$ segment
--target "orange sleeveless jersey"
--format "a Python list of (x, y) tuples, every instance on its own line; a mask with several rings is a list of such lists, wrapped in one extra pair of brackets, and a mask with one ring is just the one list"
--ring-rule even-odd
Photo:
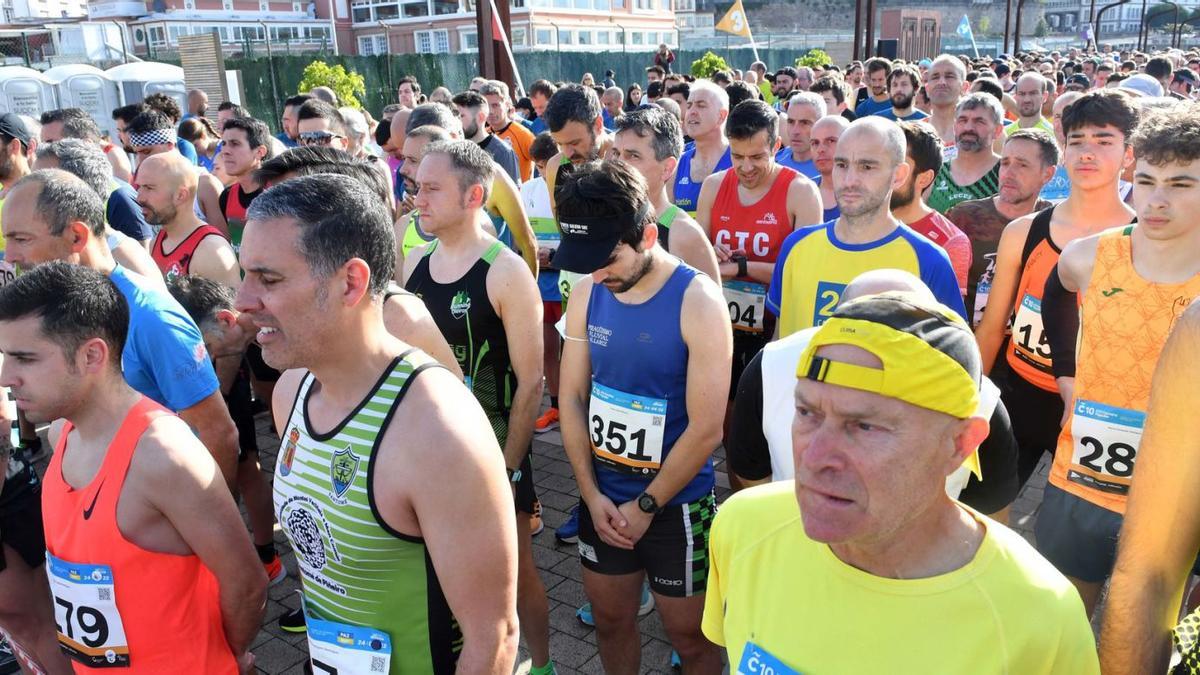
[[(89, 484), (77, 491), (62, 478), (62, 464), (71, 423), (66, 424), (45, 476), (42, 503), (47, 550), (52, 556), (77, 566), (106, 565), (112, 569), (112, 594), (125, 634), (130, 666), (119, 672), (151, 674), (172, 673), (237, 674), (237, 663), (223, 631), (217, 580), (196, 555), (175, 555), (148, 551), (128, 541), (117, 527), (116, 507), (137, 442), (153, 419), (169, 412), (145, 396), (130, 411), (110, 445), (99, 471)], [(76, 621), (71, 628), (64, 627), (61, 607), (55, 610), (60, 633), (70, 631), (76, 639), (67, 646), (88, 653), (89, 636), (94, 643), (97, 615), (88, 613), (86, 622), (78, 604), (71, 609)], [(72, 661), (76, 673), (96, 672), (94, 668)]]
[(787, 193), (791, 183), (797, 174), (796, 170), (781, 166), (779, 173), (766, 194), (753, 204), (743, 205), (738, 196), (738, 180), (734, 169), (727, 169), (713, 203), (710, 220), (711, 236), (714, 244), (724, 244), (732, 250), (744, 250), (749, 261), (775, 263), (784, 240), (793, 230), (787, 207)]
[(1012, 333), (1006, 349), (1007, 362), (1016, 375), (1045, 391), (1057, 393), (1058, 389), (1052, 369), (1050, 345), (1045, 335), (1041, 312), (1041, 302), (1047, 278), (1058, 262), (1061, 251), (1052, 241), (1049, 234), (1049, 214), (1040, 223), (1037, 217), (1029, 230), (1028, 238), (1040, 238), (1029, 253), (1022, 270), (1015, 297), (1014, 314)]
[(1153, 374), (1161, 351), (1173, 326), (1193, 299), (1200, 294), (1200, 274), (1178, 285), (1148, 282), (1135, 271), (1132, 258), (1132, 226), (1108, 231), (1099, 240), (1092, 276), (1083, 298), (1074, 400), (1067, 422), (1059, 437), (1050, 477), (1051, 483), (1092, 503), (1123, 515), (1149, 399)]

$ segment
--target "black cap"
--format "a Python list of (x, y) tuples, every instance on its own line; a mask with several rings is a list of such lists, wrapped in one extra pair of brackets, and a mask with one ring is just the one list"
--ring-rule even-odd
[(1198, 81), (1196, 76), (1191, 69), (1185, 68), (1180, 68), (1175, 71), (1173, 75), (1173, 81), (1182, 81), (1194, 86), (1196, 85)]
[(1082, 74), (1075, 74), (1066, 79), (1065, 86), (1078, 85), (1084, 86), (1085, 90), (1091, 86), (1091, 83), (1087, 76)]
[(10, 112), (0, 114), (0, 133), (8, 137), (18, 139), (27, 149), (31, 140), (31, 136), (27, 128), (23, 119), (17, 114)]
[(605, 266), (620, 241), (622, 234), (638, 224), (645, 222), (649, 212), (648, 202), (636, 214), (630, 213), (592, 217), (577, 217), (559, 214), (559, 224), (561, 232), (560, 244), (553, 257), (553, 265), (558, 269), (587, 275)]

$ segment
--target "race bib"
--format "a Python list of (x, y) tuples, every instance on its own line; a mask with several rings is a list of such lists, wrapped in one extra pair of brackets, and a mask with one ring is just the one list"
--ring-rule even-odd
[(1012, 339), (1016, 356), (1042, 372), (1051, 373), (1051, 350), (1044, 330), (1041, 311), (1041, 301), (1026, 293), (1019, 306), (1013, 324)]
[(973, 311), (973, 321), (972, 326), (977, 326), (981, 323), (990, 292), (990, 288), (994, 277), (997, 253), (990, 253), (985, 255), (987, 266), (977, 283)]
[(0, 289), (13, 282), (17, 275), (16, 267), (13, 264), (2, 259), (3, 252), (0, 252)]
[(627, 393), (593, 382), (589, 408), (589, 427), (593, 452), (598, 461), (618, 471), (637, 474), (655, 474), (661, 467), (667, 400)]
[(800, 675), (799, 672), (786, 665), (778, 658), (763, 648), (748, 640), (744, 647), (741, 660), (736, 671), (737, 675)]
[(1123, 495), (1127, 494), (1132, 477), (1134, 465), (1144, 426), (1145, 412), (1112, 406), (1078, 398), (1074, 407), (1071, 423), (1073, 442), (1072, 461), (1067, 473), (1068, 480), (1099, 491)]
[(306, 615), (309, 654), (314, 675), (351, 675), (369, 673), (388, 673), (392, 648), (389, 636), (384, 632), (369, 628), (322, 620)]
[(765, 315), (766, 285), (750, 282), (731, 280), (722, 282), (723, 293), (728, 306), (731, 321), (734, 329), (754, 333), (761, 333), (763, 329), (763, 320)]
[(534, 217), (530, 219), (532, 228), (539, 246), (553, 250), (557, 249), (561, 241), (561, 234), (554, 219)]
[(56, 627), (60, 648), (70, 658), (88, 667), (130, 667), (130, 654), (121, 618), (115, 602), (114, 583), (111, 567), (104, 565), (81, 564), (64, 561), (47, 552), (47, 567)]

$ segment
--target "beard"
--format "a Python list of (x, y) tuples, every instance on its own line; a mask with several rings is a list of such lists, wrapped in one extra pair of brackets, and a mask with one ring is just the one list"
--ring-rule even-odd
[(970, 153), (977, 152), (986, 147), (980, 136), (972, 132), (966, 132), (956, 138), (956, 144), (958, 151)]
[(464, 138), (471, 139), (475, 137), (479, 132), (479, 123), (473, 120), (468, 125), (464, 125), (463, 134), (464, 132)]
[[(608, 289), (614, 294), (618, 294), (626, 292), (633, 288), (636, 284), (650, 272), (653, 266), (653, 256), (649, 255), (644, 255), (643, 262), (631, 277), (622, 279), (620, 278), (611, 278), (607, 279), (603, 282)], [(609, 284), (613, 282), (617, 283), (612, 286)]]
[[(862, 193), (858, 204), (848, 205), (843, 205), (842, 200), (837, 198), (837, 205), (842, 215), (852, 218), (870, 214), (878, 211), (884, 204), (886, 198), (886, 194), (880, 194)], [(835, 192), (835, 199), (839, 196)]]
[(148, 224), (160, 226), (164, 225), (174, 220), (178, 213), (177, 209), (173, 205), (169, 204), (160, 209), (155, 209), (151, 207), (143, 205), (145, 212), (145, 219)]
[(892, 104), (894, 108), (903, 110), (911, 107), (915, 97), (915, 91), (914, 94), (906, 95), (898, 93), (891, 96)]
[(891, 196), (889, 207), (894, 210), (894, 209), (906, 207), (912, 203), (916, 195), (915, 182), (911, 177), (902, 188), (894, 190)]

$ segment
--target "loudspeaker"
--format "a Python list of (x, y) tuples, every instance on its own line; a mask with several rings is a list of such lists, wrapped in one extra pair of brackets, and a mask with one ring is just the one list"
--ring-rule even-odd
[(898, 55), (898, 51), (899, 43), (898, 39), (878, 39), (875, 52), (875, 56), (892, 60), (896, 59)]

